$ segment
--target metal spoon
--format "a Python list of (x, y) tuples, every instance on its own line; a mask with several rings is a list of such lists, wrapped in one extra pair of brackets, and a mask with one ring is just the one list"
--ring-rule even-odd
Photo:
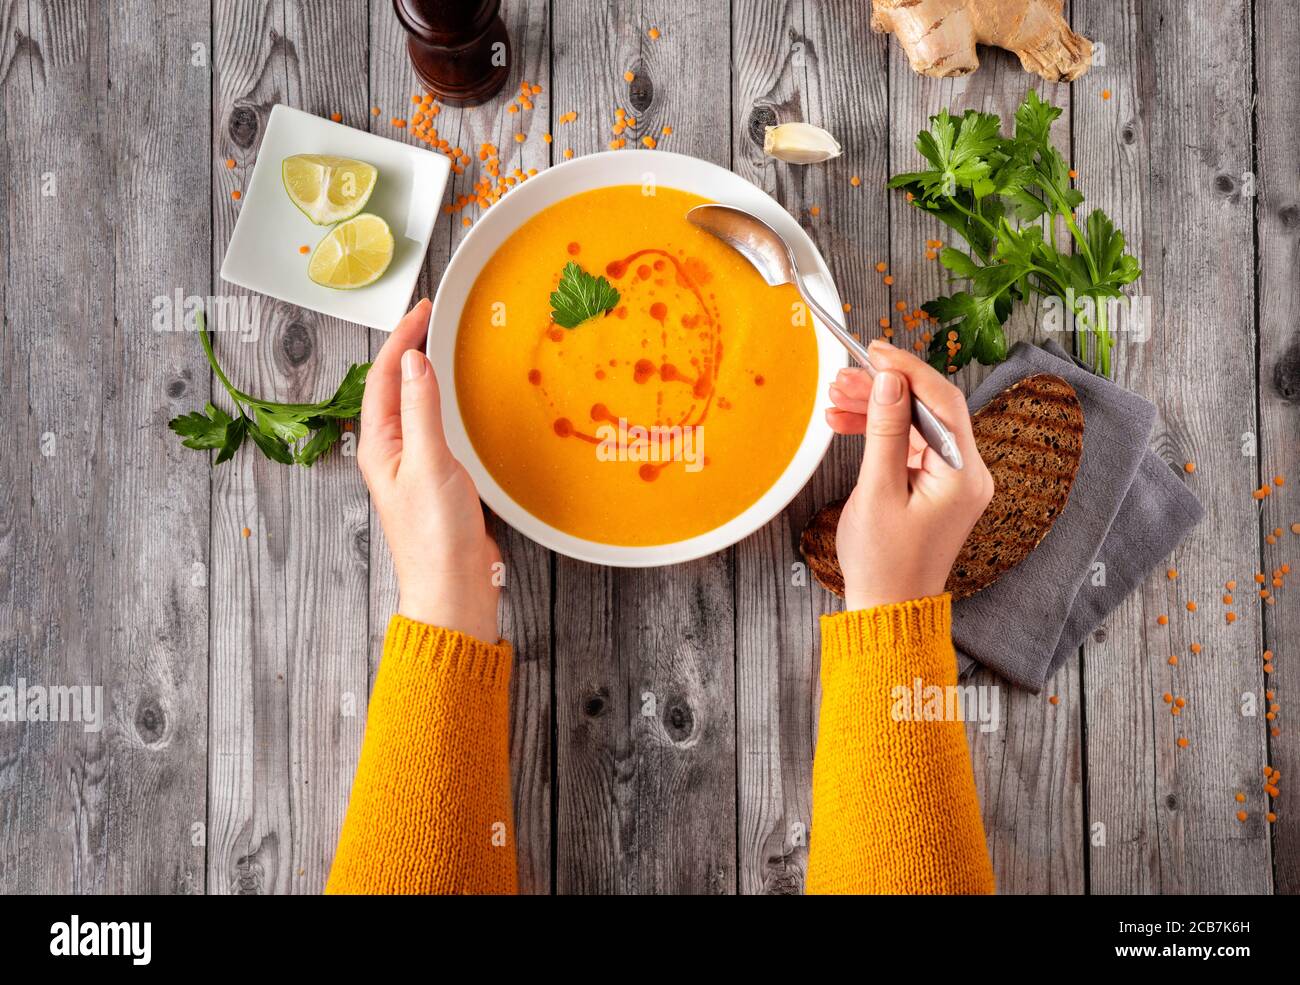
[[(724, 205), (706, 204), (689, 209), (687, 219), (694, 225), (712, 234), (738, 251), (752, 264), (770, 286), (793, 284), (816, 315), (873, 378), (877, 372), (865, 348), (811, 294), (805, 284), (789, 245), (764, 221), (743, 210)], [(952, 434), (930, 409), (912, 396), (912, 423), (928, 444), (954, 469), (962, 469), (963, 461)]]

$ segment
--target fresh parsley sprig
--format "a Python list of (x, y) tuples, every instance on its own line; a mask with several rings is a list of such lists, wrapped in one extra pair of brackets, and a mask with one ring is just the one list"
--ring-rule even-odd
[(567, 329), (571, 329), (596, 316), (606, 314), (618, 304), (621, 295), (604, 276), (597, 277), (584, 271), (576, 262), (570, 261), (564, 267), (558, 287), (550, 296), (553, 322)]
[(334, 395), (326, 401), (312, 404), (287, 404), (256, 398), (235, 388), (216, 361), (208, 331), (201, 311), (198, 316), (199, 333), (208, 362), (235, 405), (238, 415), (234, 417), (209, 402), (204, 409), (171, 419), (168, 427), (181, 436), (184, 447), (203, 450), (219, 450), (215, 463), (220, 464), (230, 459), (248, 437), (266, 457), (283, 464), (298, 464), (309, 468), (340, 439), (343, 421), (359, 416), (369, 363), (351, 365)]
[[(918, 136), (916, 148), (930, 167), (893, 176), (888, 186), (909, 191), (912, 204), (956, 230), (970, 249), (943, 248), (939, 260), (969, 289), (934, 299), (921, 306), (944, 328), (931, 341), (929, 357), (935, 368), (961, 367), (974, 358), (986, 365), (1004, 360), (1007, 347), (1003, 327), (1015, 304), (1034, 295), (1059, 298), (1090, 336), (1093, 369), (1109, 376), (1112, 341), (1106, 299), (1122, 297), (1120, 288), (1136, 280), (1142, 273), (1135, 258), (1126, 252), (1124, 237), (1102, 210), (1093, 210), (1080, 228), (1074, 209), (1084, 201), (1081, 193), (1072, 187), (1068, 164), (1050, 141), (1051, 125), (1063, 112), (1030, 92), (1015, 114), (1014, 136), (1003, 137), (999, 116), (971, 110), (958, 119), (943, 109)], [(1056, 217), (1062, 218), (1075, 247), (1057, 243)], [(955, 330), (960, 346), (951, 352), (946, 335)], [(1038, 220), (1047, 216), (1048, 239)]]

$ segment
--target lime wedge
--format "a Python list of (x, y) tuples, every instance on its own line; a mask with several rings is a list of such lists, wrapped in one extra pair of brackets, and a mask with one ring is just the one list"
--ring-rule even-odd
[(394, 239), (386, 222), (375, 214), (363, 213), (336, 226), (315, 248), (308, 263), (308, 275), (313, 282), (333, 289), (353, 289), (363, 287), (376, 281), (388, 267), (394, 254)]
[(295, 155), (282, 160), (282, 179), (289, 198), (314, 224), (327, 225), (348, 219), (356, 215), (364, 208), (376, 184), (378, 172), (374, 166), (365, 162), (329, 155)]

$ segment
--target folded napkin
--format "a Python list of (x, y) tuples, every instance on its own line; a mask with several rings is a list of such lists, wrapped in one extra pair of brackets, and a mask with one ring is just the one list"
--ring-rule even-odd
[(1040, 347), (1020, 342), (968, 400), (972, 413), (1021, 378), (1047, 372), (1065, 379), (1076, 390), (1085, 418), (1081, 461), (1065, 507), (1044, 539), (1027, 558), (988, 587), (953, 605), (953, 635), (963, 676), (980, 664), (1035, 692), (1134, 588), (1155, 570), (1202, 517), (1203, 508), (1174, 471), (1147, 446), (1156, 418), (1155, 408), (1148, 400), (1092, 373), (1052, 341)]

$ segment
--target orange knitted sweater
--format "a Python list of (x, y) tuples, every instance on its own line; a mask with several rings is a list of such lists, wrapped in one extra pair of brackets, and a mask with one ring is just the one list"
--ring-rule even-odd
[[(813, 774), (812, 819), (807, 886), (808, 893), (991, 893), (995, 886), (962, 722), (896, 720), (894, 688), (956, 685), (956, 662), (950, 634), (950, 597), (946, 595), (822, 618), (822, 704)], [(389, 628), (349, 807), (326, 890), (331, 893), (511, 893), (518, 889), (508, 754), (510, 648), (394, 616)]]

